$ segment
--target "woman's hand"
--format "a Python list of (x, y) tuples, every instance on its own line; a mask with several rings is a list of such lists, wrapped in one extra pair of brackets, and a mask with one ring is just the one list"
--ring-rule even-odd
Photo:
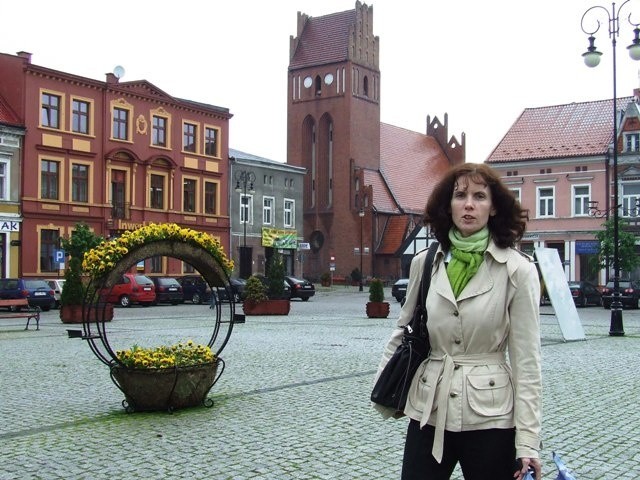
[(537, 480), (541, 480), (541, 463), (539, 458), (532, 458), (524, 457), (520, 459), (522, 467), (521, 469), (516, 471), (513, 476), (515, 480), (523, 480), (524, 476), (531, 467), (534, 471), (535, 479)]

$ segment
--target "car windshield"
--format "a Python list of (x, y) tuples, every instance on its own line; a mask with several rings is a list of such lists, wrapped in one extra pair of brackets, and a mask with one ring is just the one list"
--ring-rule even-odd
[(176, 279), (172, 278), (158, 278), (158, 284), (165, 286), (170, 285), (179, 285), (179, 284)]
[[(630, 288), (630, 282), (628, 281), (619, 281), (619, 288)], [(614, 288), (614, 281), (613, 283), (612, 281), (607, 283), (607, 288), (612, 289)]]
[(28, 289), (49, 289), (50, 287), (45, 281), (41, 280), (25, 280), (25, 287)]
[(142, 275), (136, 275), (135, 278), (136, 283), (141, 284), (149, 284), (153, 283), (149, 277)]

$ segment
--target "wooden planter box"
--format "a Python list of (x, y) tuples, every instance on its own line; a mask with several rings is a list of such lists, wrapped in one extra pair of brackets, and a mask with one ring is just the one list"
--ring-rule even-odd
[(387, 318), (389, 314), (390, 310), (390, 304), (387, 302), (368, 302), (366, 305), (366, 313), (369, 318)]
[[(62, 323), (69, 324), (79, 324), (83, 323), (83, 305), (62, 305), (59, 314)], [(103, 306), (99, 306), (97, 312), (95, 307), (87, 307), (87, 319), (89, 322), (93, 322), (97, 319), (102, 321), (102, 312)], [(114, 310), (113, 304), (106, 304), (104, 307), (104, 321), (109, 321), (113, 320)]]
[(243, 310), (246, 315), (288, 315), (290, 310), (290, 301), (288, 300), (268, 300), (256, 303), (246, 299), (243, 303)]

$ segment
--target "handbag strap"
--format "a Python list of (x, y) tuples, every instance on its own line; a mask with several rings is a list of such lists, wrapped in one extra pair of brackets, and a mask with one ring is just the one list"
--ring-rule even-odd
[(430, 286), (432, 268), (435, 254), (439, 246), (439, 242), (433, 242), (429, 247), (423, 269), (420, 287), (420, 304), (422, 312), (422, 327), (426, 327), (427, 318), (428, 318), (427, 312), (425, 307), (426, 299)]

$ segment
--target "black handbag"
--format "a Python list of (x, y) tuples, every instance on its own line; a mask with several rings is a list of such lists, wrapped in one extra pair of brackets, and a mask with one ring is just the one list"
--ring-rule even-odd
[(427, 312), (425, 306), (427, 293), (430, 285), (432, 265), (438, 243), (434, 242), (429, 248), (425, 261), (420, 286), (420, 297), (415, 307), (411, 320), (404, 328), (402, 341), (381, 372), (375, 384), (371, 394), (371, 401), (382, 406), (392, 408), (398, 411), (403, 411), (406, 403), (408, 391), (417, 368), (428, 356), (430, 349), (429, 335), (426, 324), (427, 320)]

